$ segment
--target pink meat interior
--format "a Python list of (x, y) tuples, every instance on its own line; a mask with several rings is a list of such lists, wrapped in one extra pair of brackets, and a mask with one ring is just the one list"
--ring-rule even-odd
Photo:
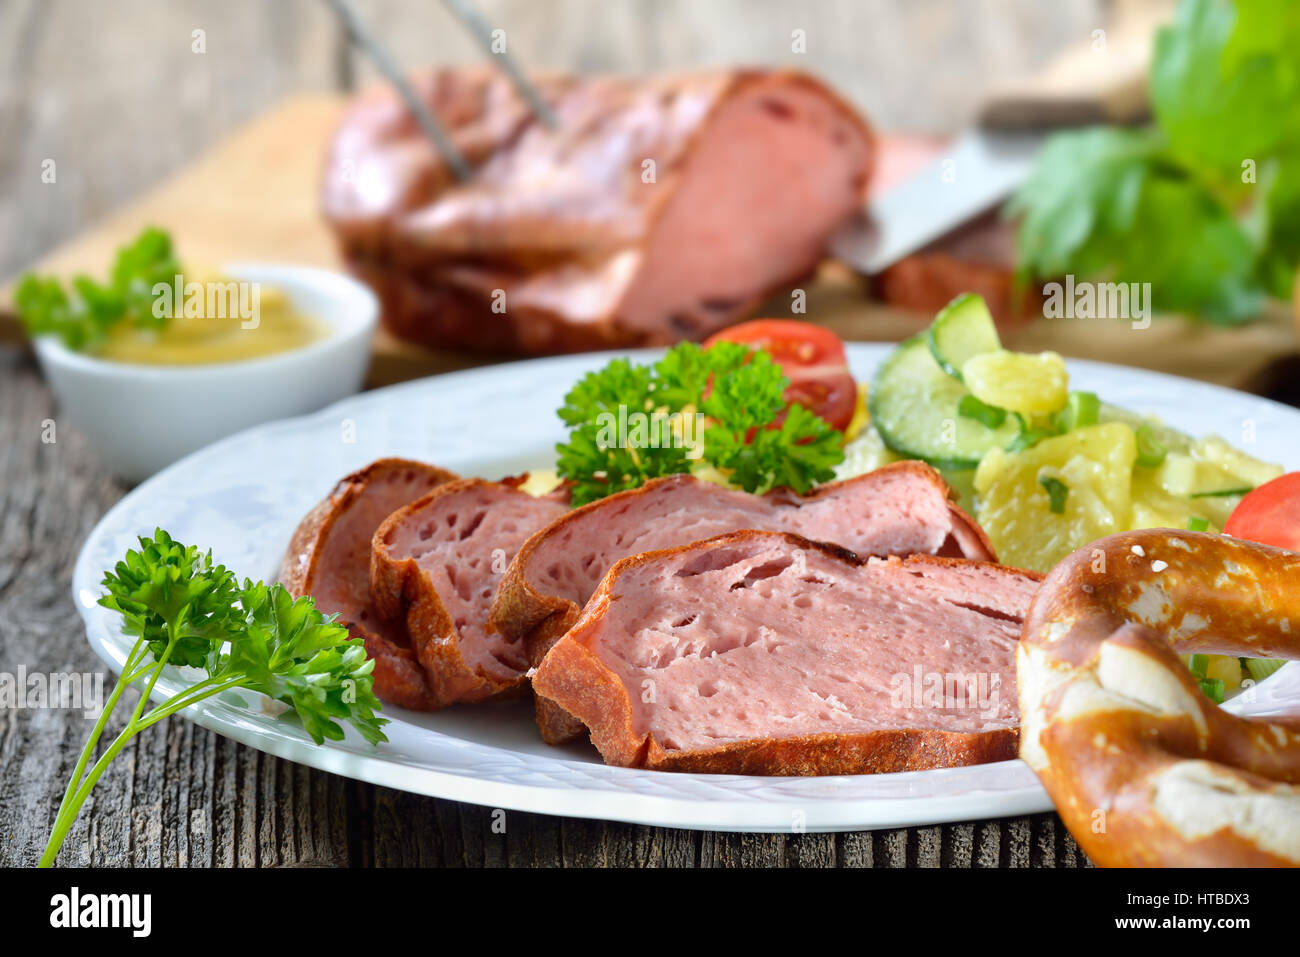
[(607, 613), (580, 623), (573, 631), (627, 686), (636, 734), (651, 733), (664, 749), (697, 750), (746, 739), (898, 729), (936, 729), (958, 732), (984, 732), (1018, 725), (1014, 662), (1021, 621), (1036, 585), (1032, 578), (987, 564), (925, 560), (873, 559), (861, 567), (766, 534), (743, 543), (701, 546), (617, 571)]
[(528, 668), (523, 643), (512, 644), (485, 629), (490, 605), (505, 568), (523, 542), (534, 532), (567, 510), (564, 505), (549, 499), (539, 499), (507, 487), (489, 484), (469, 486), (434, 497), (426, 506), (414, 512), (388, 535), (388, 552), (395, 558), (412, 557), (438, 594), (459, 633), (459, 648), (469, 667), (499, 680), (508, 680)]
[(628, 499), (617, 508), (600, 508), (575, 516), (563, 529), (538, 544), (525, 572), (538, 592), (570, 599), (582, 607), (610, 567), (620, 559), (638, 553), (683, 545), (740, 529), (793, 532), (805, 538), (837, 544), (862, 556), (943, 552), (955, 530), (951, 508), (940, 487), (913, 472), (885, 470), (856, 479), (823, 496), (807, 500), (753, 495), (685, 476)]
[(426, 494), (445, 480), (445, 474), (432, 472), (407, 463), (393, 463), (374, 475), (347, 509), (336, 519), (317, 558), (317, 573), (310, 589), (317, 607), (326, 613), (337, 613), (345, 620), (355, 622), (374, 630), (377, 624), (370, 610), (369, 579), (372, 539), (377, 528), (391, 513)]
[(819, 91), (778, 77), (752, 85), (724, 103), (704, 129), (678, 185), (649, 235), (641, 268), (625, 292), (618, 311), (627, 328), (644, 331), (657, 341), (706, 335), (748, 307), (756, 292), (807, 273), (822, 256), (826, 235), (861, 209), (872, 147), (844, 110)]

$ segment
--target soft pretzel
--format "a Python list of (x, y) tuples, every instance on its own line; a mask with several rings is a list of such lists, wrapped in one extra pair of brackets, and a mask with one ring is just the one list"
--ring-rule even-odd
[(1205, 533), (1150, 530), (1113, 535), (1070, 555), (1049, 574), (1035, 597), (1024, 626), (1016, 663), (1022, 720), (1020, 755), (1038, 775), (1071, 833), (1091, 859), (1100, 866), (1193, 866), (1300, 865), (1300, 715), (1247, 719), (1225, 712), (1206, 696), (1176, 653), (1208, 653), (1281, 658), (1300, 658), (1300, 554)]

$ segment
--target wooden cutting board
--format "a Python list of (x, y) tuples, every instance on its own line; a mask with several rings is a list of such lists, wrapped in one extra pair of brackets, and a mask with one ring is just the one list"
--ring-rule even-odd
[[(271, 260), (340, 268), (332, 236), (318, 213), (317, 196), (325, 145), (345, 101), (337, 95), (305, 95), (284, 100), (166, 182), (55, 249), (30, 268), (65, 276), (78, 271), (103, 276), (117, 248), (149, 223), (169, 229), (185, 262), (215, 265), (240, 260)], [(1158, 318), (1148, 330), (1136, 331), (1119, 321), (1037, 320), (1006, 335), (1008, 347), (1037, 351), (1051, 349), (1069, 356), (1142, 367), (1250, 390), (1269, 388), (1271, 368), (1297, 351), (1297, 336), (1287, 308), (1278, 304), (1259, 320), (1241, 329), (1222, 329), (1178, 318)], [(931, 317), (889, 307), (867, 298), (860, 277), (829, 263), (807, 284), (807, 317), (832, 328), (846, 340), (897, 341), (924, 327)], [(403, 343), (381, 330), (376, 336), (369, 382), (375, 386), (510, 358), (449, 350), (431, 350)], [(0, 341), (20, 341), (24, 335), (12, 308), (13, 277), (0, 290)], [(762, 310), (767, 315), (789, 315), (790, 295), (775, 295)]]

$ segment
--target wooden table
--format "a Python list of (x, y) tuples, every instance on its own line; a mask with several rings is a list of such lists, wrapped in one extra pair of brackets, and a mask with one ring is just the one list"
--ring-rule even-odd
[[(174, 718), (137, 737), (104, 776), (65, 845), (61, 864), (203, 866), (387, 865), (902, 866), (1081, 866), (1087, 863), (1055, 815), (839, 835), (743, 835), (678, 831), (509, 812), (504, 835), (493, 833), (490, 809), (425, 798), (359, 783), (273, 758)], [(285, 93), (346, 88), (368, 73), (349, 53), (318, 0), (120, 0), (11, 0), (0, 8), (0, 236), (0, 277), (6, 276), (165, 175)], [(794, 14), (783, 3), (551, 0), (544, 15), (531, 0), (483, 0), (488, 16), (508, 30), (512, 49), (537, 67), (641, 70), (746, 58), (807, 65), (845, 88), (882, 123), (952, 133), (981, 94), (977, 84), (1037, 65), (1105, 19), (1110, 3), (1086, 0), (1047, 7), (1036, 2), (918, 3), (899, 0), (824, 2)], [(54, 444), (42, 443), (43, 423), (59, 414), (29, 354), (0, 347), (0, 671), (64, 672), (97, 669), (68, 589), (75, 555), (94, 523), (126, 490), (106, 477), (75, 430), (59, 426)], [(31, 865), (38, 857), (75, 757), (91, 727), (79, 712), (0, 710), (0, 865)], [(472, 59), (474, 47), (435, 4), (361, 3), (408, 65)], [(808, 61), (791, 58), (788, 41), (793, 27), (807, 30)], [(57, 160), (57, 183), (41, 183), (44, 159)], [(556, 31), (555, 23), (582, 23), (581, 32)], [(193, 49), (201, 29), (205, 50)]]

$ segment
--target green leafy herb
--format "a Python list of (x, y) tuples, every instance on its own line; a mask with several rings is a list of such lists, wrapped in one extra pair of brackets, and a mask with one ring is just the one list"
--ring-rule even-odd
[[(106, 767), (135, 735), (168, 716), (209, 697), (237, 688), (259, 693), (288, 706), (281, 718), (298, 722), (317, 744), (345, 736), (340, 721), (349, 724), (372, 745), (385, 740), (371, 673), (373, 665), (360, 641), (351, 640), (346, 626), (317, 611), (310, 597), (294, 599), (281, 585), (237, 581), (232, 573), (193, 546), (181, 545), (159, 528), (151, 538), (140, 538), (140, 550), (131, 550), (102, 581), (108, 592), (98, 603), (121, 614), (125, 632), (136, 639), (126, 658), (120, 676), (78, 760), (57, 815), (40, 866), (52, 865), (71, 825)], [(206, 677), (146, 712), (155, 683), (168, 664), (203, 669)], [(142, 684), (140, 698), (122, 731), (87, 771), (109, 717), (128, 686)]]
[(1005, 409), (985, 403), (971, 394), (966, 394), (959, 400), (957, 411), (960, 416), (972, 419), (981, 423), (991, 430), (999, 428), (1004, 424), (1007, 414)]
[(1300, 85), (1300, 15), (1291, 0), (1183, 0), (1174, 23), (1159, 32), (1148, 82), (1156, 125), (1144, 130), (1101, 127), (1055, 135), (1042, 149), (1035, 170), (1008, 207), (1008, 215), (1020, 217), (1018, 248), (1021, 277), (1054, 277), (1069, 274), (1118, 282), (1150, 283), (1156, 309), (1197, 314), (1217, 323), (1237, 323), (1256, 316), (1266, 296), (1288, 298), (1300, 255)]
[(71, 349), (81, 350), (101, 343), (110, 328), (123, 321), (142, 328), (162, 328), (169, 318), (154, 313), (154, 288), (159, 282), (171, 286), (181, 267), (174, 256), (170, 234), (149, 226), (131, 243), (119, 249), (109, 279), (103, 284), (83, 275), (74, 276), (69, 290), (56, 278), (28, 273), (21, 278), (15, 292), (15, 306), (30, 336), (56, 335)]
[(1039, 478), (1039, 483), (1048, 494), (1050, 511), (1055, 514), (1063, 514), (1070, 488), (1061, 480), (1048, 476), (1044, 476)]
[(577, 506), (625, 489), (638, 487), (650, 479), (711, 466), (723, 471), (733, 483), (753, 493), (784, 485), (801, 492), (833, 476), (833, 467), (843, 459), (842, 435), (802, 405), (787, 405), (783, 395), (790, 383), (768, 353), (736, 343), (720, 342), (706, 349), (692, 343), (679, 344), (653, 365), (639, 365), (619, 358), (582, 378), (566, 396), (558, 415), (570, 429), (568, 440), (557, 445), (557, 471), (571, 483), (572, 502)]

